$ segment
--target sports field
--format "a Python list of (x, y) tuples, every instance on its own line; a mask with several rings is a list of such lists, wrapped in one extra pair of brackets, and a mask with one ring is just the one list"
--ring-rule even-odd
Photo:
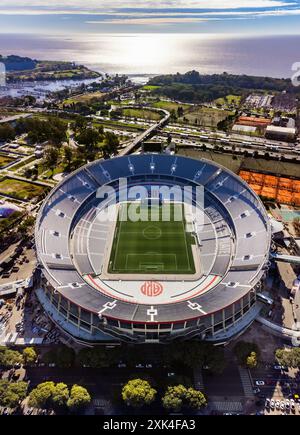
[[(129, 219), (125, 220), (124, 216), (129, 215), (132, 204), (122, 204), (120, 206), (108, 269), (108, 273), (127, 274), (140, 274), (144, 273), (155, 274), (195, 274), (195, 267), (192, 250), (192, 245), (194, 241), (192, 234), (186, 231), (186, 226), (182, 204), (158, 205), (152, 207), (137, 205), (135, 209), (137, 214), (144, 213), (148, 220), (141, 220), (134, 222)], [(165, 216), (170, 214), (170, 219), (166, 221)], [(181, 221), (177, 219), (178, 214), (182, 216)], [(170, 213), (167, 213), (166, 207), (170, 207)], [(144, 207), (143, 211), (140, 207)]]

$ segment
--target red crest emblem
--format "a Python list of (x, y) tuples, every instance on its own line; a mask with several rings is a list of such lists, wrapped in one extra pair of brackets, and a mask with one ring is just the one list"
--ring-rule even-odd
[(142, 294), (149, 297), (155, 297), (160, 295), (163, 291), (163, 287), (161, 283), (154, 281), (147, 281), (142, 285), (141, 290)]

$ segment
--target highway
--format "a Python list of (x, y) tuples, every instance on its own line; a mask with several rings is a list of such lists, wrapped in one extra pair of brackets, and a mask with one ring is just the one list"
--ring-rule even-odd
[[(156, 112), (163, 113), (164, 117), (157, 123), (152, 125), (144, 132), (132, 141), (133, 142), (119, 152), (119, 156), (124, 156), (129, 154), (138, 148), (138, 147), (142, 145), (142, 143), (150, 138), (158, 131), (167, 124), (170, 118), (170, 113), (163, 109), (146, 108), (149, 110), (152, 110)], [(135, 109), (140, 107), (134, 106), (126, 106), (123, 108), (131, 108)]]
[(223, 138), (221, 135), (214, 132), (206, 132), (201, 134), (194, 132), (186, 132), (178, 133), (180, 132), (163, 131), (160, 136), (165, 139), (167, 136), (171, 135), (175, 143), (185, 146), (199, 147), (204, 145), (213, 150), (216, 145), (221, 146), (224, 150), (242, 152), (246, 151), (250, 154), (257, 152), (259, 156), (263, 156), (267, 153), (269, 153), (270, 157), (276, 157), (278, 158), (283, 156), (288, 159), (300, 161), (300, 147), (292, 144), (278, 142), (275, 146), (274, 142), (270, 143), (262, 139), (256, 141), (252, 138), (248, 140), (236, 138), (234, 135), (226, 136), (223, 132)]

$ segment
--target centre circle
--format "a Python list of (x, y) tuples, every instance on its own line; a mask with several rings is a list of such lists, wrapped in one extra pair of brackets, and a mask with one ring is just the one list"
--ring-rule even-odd
[(160, 238), (162, 233), (160, 228), (156, 226), (152, 225), (148, 225), (143, 231), (143, 236), (147, 239), (156, 239)]

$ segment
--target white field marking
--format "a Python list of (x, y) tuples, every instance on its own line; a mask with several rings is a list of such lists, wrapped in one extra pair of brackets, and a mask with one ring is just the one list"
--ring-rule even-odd
[[(128, 266), (128, 260), (130, 256), (136, 257), (135, 256), (141, 257), (150, 255), (150, 252), (148, 255), (147, 253), (141, 254), (136, 254), (132, 253), (130, 254), (126, 254), (126, 262), (125, 269), (122, 270), (135, 270), (133, 269), (129, 269)], [(168, 256), (173, 256), (175, 261), (174, 260), (174, 264), (176, 267), (176, 271), (178, 270), (177, 265), (177, 258), (176, 254), (172, 253), (167, 253), (161, 254), (157, 252), (151, 252), (151, 255)], [(152, 263), (143, 262), (145, 263), (139, 263), (139, 265), (144, 264), (153, 264), (154, 267), (156, 265)], [(156, 263), (164, 266), (166, 264), (164, 263)], [(141, 270), (140, 266), (139, 269), (140, 270)]]
[(184, 241), (185, 240), (186, 255), (188, 262), (188, 269), (191, 270), (190, 260), (189, 258), (187, 245), (186, 234), (185, 229), (185, 225), (183, 221), (182, 222)]
[[(150, 316), (150, 322), (154, 322), (155, 321), (154, 317), (158, 315), (158, 310), (153, 307), (155, 306), (151, 306), (151, 307), (152, 308), (147, 310), (147, 315)], [(149, 323), (149, 320), (148, 321)]]
[(206, 312), (202, 309), (202, 306), (198, 303), (194, 303), (189, 300), (187, 302), (188, 307), (192, 310), (196, 310), (200, 312), (205, 315), (208, 313)]
[(98, 316), (101, 317), (102, 314), (107, 310), (111, 310), (115, 308), (117, 304), (117, 300), (113, 300), (115, 301), (105, 303), (103, 306), (103, 308), (98, 312)]

